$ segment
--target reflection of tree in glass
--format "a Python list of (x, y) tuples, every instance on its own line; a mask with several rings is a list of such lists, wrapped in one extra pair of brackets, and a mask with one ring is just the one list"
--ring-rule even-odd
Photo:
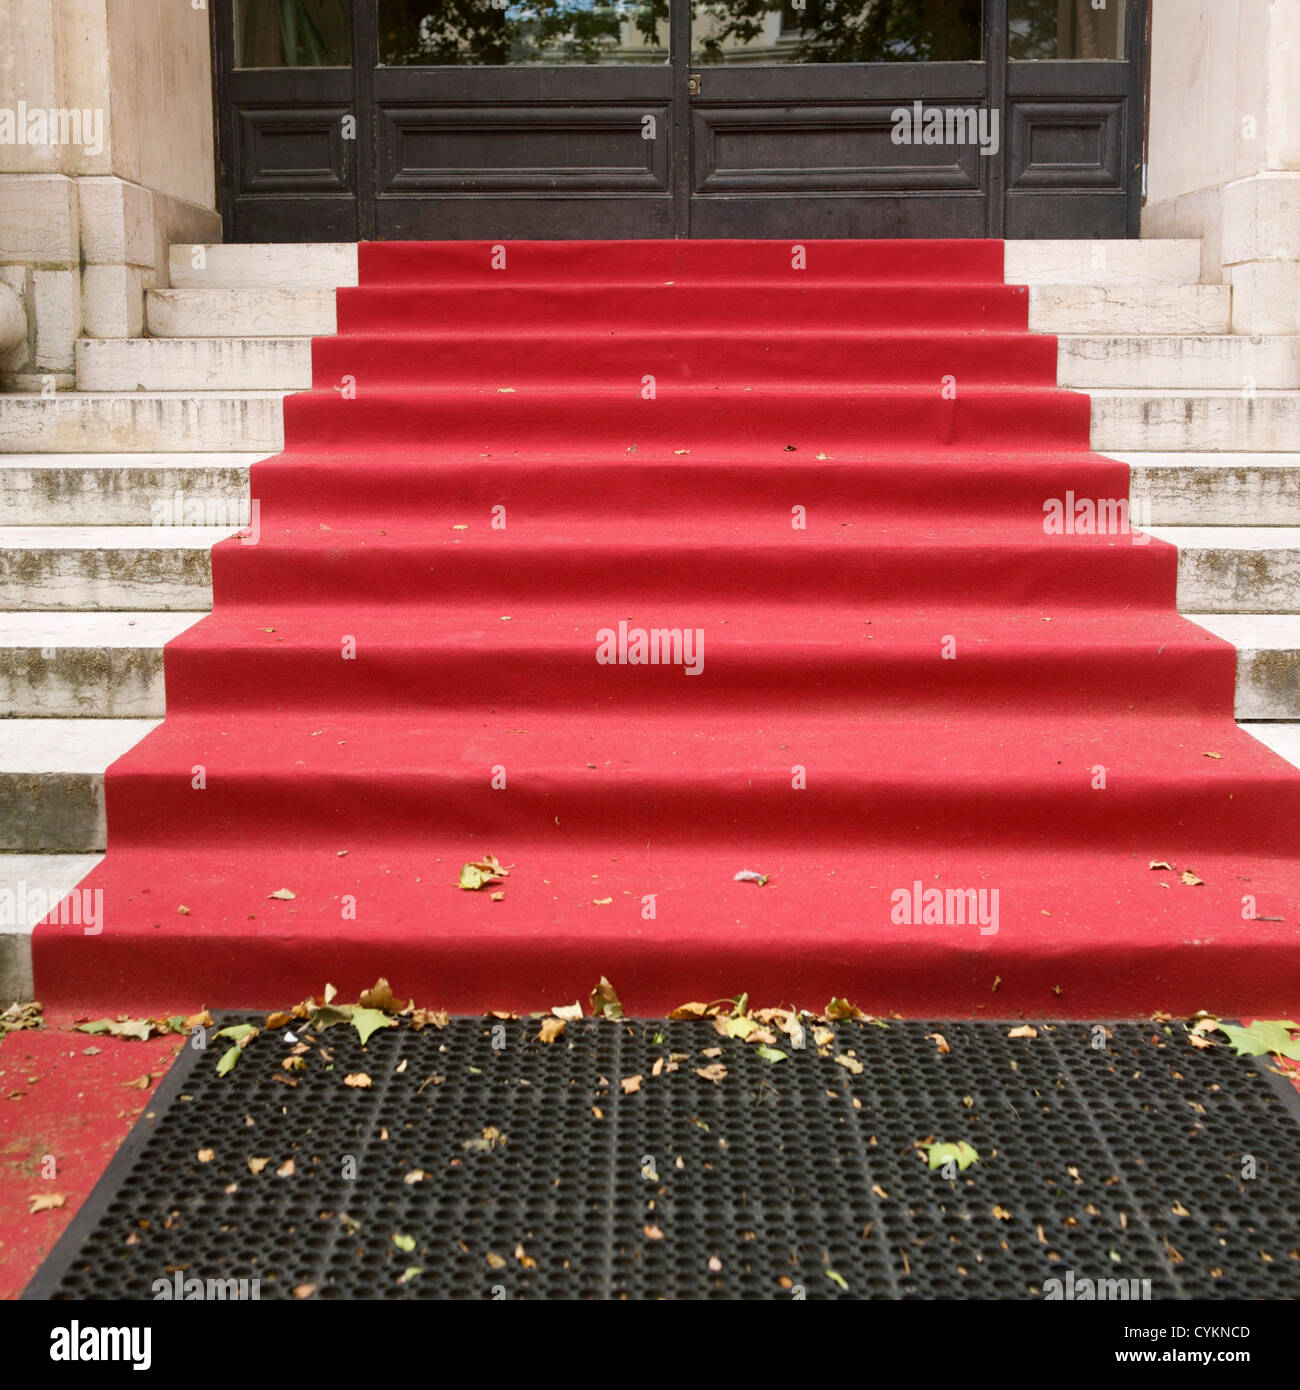
[[(782, 10), (784, 31), (798, 35), (787, 60), (805, 62), (971, 61), (981, 58), (981, 0), (806, 0), (802, 10), (789, 0), (696, 0), (696, 48), (698, 62), (724, 62), (730, 46), (760, 38), (765, 32), (765, 15)], [(705, 37), (699, 35), (701, 18), (713, 19)]]
[(610, 60), (621, 41), (623, 20), (631, 18), (644, 44), (667, 47), (668, 0), (648, 0), (644, 3), (603, 3), (599, 0), (530, 0), (495, 9), (488, 0), (385, 0), (380, 13), (380, 60), (387, 65), (498, 65), (554, 62), (591, 63)]

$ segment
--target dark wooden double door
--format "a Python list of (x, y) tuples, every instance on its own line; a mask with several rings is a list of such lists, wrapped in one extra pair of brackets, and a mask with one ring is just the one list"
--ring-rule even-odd
[(219, 0), (213, 7), (223, 217), (229, 240), (716, 237), (1119, 237), (1136, 234), (1141, 181), (1146, 22), (1144, 0), (1109, 0), (1107, 31), (1091, 32), (1092, 0), (710, 0), (532, 0)]

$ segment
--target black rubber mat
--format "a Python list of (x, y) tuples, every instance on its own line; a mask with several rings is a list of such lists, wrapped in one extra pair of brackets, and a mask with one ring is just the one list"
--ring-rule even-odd
[[(1226, 1046), (1195, 1050), (1182, 1024), (1036, 1024), (1037, 1037), (1008, 1037), (1014, 1024), (943, 1022), (842, 1023), (777, 1059), (702, 1022), (576, 1020), (550, 1045), (537, 1040), (538, 1021), (484, 1018), (413, 1030), (407, 1022), (375, 1032), (364, 1048), (350, 1025), (332, 1026), (289, 1072), (284, 1029), (259, 1034), (225, 1077), (215, 1070), (226, 1044), (184, 1051), (119, 1154), (24, 1296), (145, 1299), (199, 1289), (198, 1281), (249, 1280), (243, 1292), (265, 1298), (1083, 1298), (1104, 1279), (1103, 1297), (1282, 1299), (1300, 1297), (1300, 1123), (1294, 1090), (1271, 1074), (1267, 1058), (1239, 1058)], [(966, 1143), (979, 1157), (969, 1166), (931, 1169), (919, 1144)]]

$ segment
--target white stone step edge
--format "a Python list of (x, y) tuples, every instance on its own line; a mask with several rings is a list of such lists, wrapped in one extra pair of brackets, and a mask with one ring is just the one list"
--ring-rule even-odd
[(1063, 334), (1058, 334), (1058, 385), (1082, 389), (1199, 390), (1235, 389), (1300, 390), (1300, 336), (1251, 337), (1227, 334)]
[(1292, 721), (1300, 719), (1300, 614), (1210, 614), (1184, 613), (1189, 620), (1233, 645), (1238, 652), (1235, 704), (1238, 720)]
[(92, 454), (0, 454), (0, 527), (151, 525), (169, 517), (192, 518), (210, 515), (215, 520), (244, 514), (239, 509), (249, 496), (251, 465), (275, 456), (266, 453)]
[(305, 390), (312, 386), (312, 338), (299, 335), (275, 337), (158, 337), (112, 340), (79, 339), (75, 346), (78, 391), (85, 392), (277, 390)]
[[(33, 1000), (32, 937), (34, 926), (63, 901), (103, 858), (102, 853), (68, 854), (0, 853), (0, 1011), (12, 1002)], [(68, 920), (91, 926), (91, 936), (100, 934), (93, 927), (102, 925), (102, 901), (88, 890), (62, 909)]]
[[(1053, 240), (1010, 240), (1005, 243), (1004, 274), (1008, 283), (1160, 284), (1197, 282), (1200, 277), (1200, 242), (1186, 239), (1061, 239)], [(173, 244), (169, 249), (169, 275), (172, 288), (334, 288), (358, 283), (358, 250), (356, 242), (316, 243), (287, 243)]]

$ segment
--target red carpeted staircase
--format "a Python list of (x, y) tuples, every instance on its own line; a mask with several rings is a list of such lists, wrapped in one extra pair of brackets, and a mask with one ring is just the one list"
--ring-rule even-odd
[[(44, 923), (34, 941), (38, 995), (47, 1001), (280, 1006), (333, 981), (347, 995), (383, 974), (424, 1003), (462, 1010), (545, 1007), (580, 996), (603, 973), (637, 1013), (738, 993), (821, 1008), (833, 993), (878, 1013), (1114, 1015), (1158, 1009), (1264, 1013), (1293, 1007), (1300, 987), (1300, 774), (1233, 724), (1234, 650), (1175, 613), (1176, 552), (1133, 534), (1046, 534), (1043, 507), (1053, 499), (1126, 499), (1128, 467), (1089, 453), (1089, 399), (1055, 389), (1056, 340), (1027, 333), (1027, 292), (1003, 284), (1000, 242), (699, 242), (364, 244), (359, 288), (339, 291), (339, 335), (315, 342), (315, 388), (286, 401), (286, 451), (253, 471), (261, 534), (214, 551), (215, 612), (167, 647), (167, 720), (107, 774), (108, 858), (83, 886), (105, 890), (103, 934)], [(459, 890), (461, 864), (491, 854), (513, 870), (499, 886)], [(637, 654), (637, 630), (666, 630), (660, 665), (619, 661)]]

